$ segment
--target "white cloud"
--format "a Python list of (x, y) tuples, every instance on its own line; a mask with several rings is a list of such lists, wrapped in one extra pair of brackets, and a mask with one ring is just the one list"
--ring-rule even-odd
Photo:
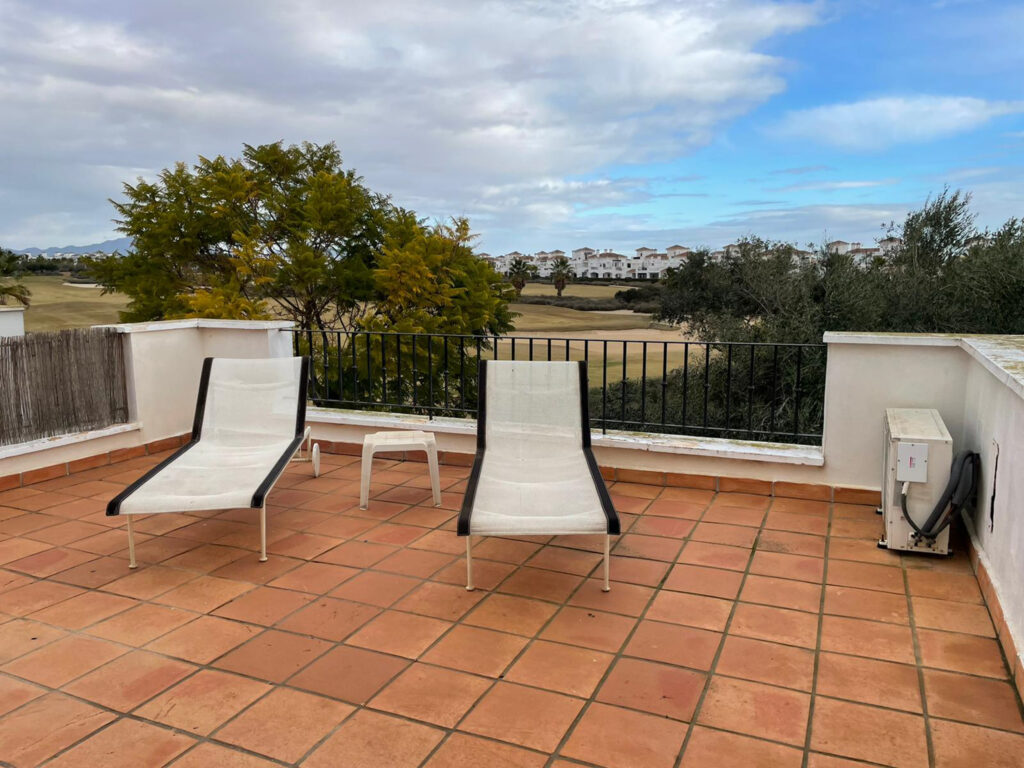
[(845, 191), (872, 188), (891, 185), (898, 183), (899, 179), (884, 179), (880, 180), (842, 180), (801, 183), (775, 188), (771, 191)]
[(925, 142), (971, 131), (999, 116), (1024, 112), (1024, 102), (992, 101), (970, 97), (916, 95), (870, 99), (856, 102), (828, 105), (788, 113), (772, 131), (776, 136), (804, 141), (808, 140), (854, 151), (877, 150), (900, 144)]
[[(156, 170), (199, 155), (238, 154), (243, 142), (333, 140), (371, 185), (426, 215), (485, 214), (490, 229), (526, 229), (538, 222), (569, 222), (578, 208), (604, 196), (637, 194), (620, 184), (575, 186), (570, 180), (597, 175), (610, 165), (675, 158), (707, 142), (725, 122), (754, 108), (784, 88), (781, 59), (760, 52), (767, 40), (816, 23), (816, 3), (733, 0), (679, 4), (662, 0), (521, 0), (360, 3), (314, 0), (207, 3), (200, 12), (179, 5), (110, 0), (94, 3), (0, 0), (0, 101), (8, 118), (0, 122), (0, 195), (8, 185), (15, 203), (0, 210), (0, 241), (16, 245), (47, 244), (53, 233), (33, 228), (40, 221), (108, 220), (112, 212), (105, 198), (118, 195), (120, 186), (94, 174), (92, 186), (58, 181), (79, 177), (84, 166)], [(518, 190), (541, 189), (540, 202)]]

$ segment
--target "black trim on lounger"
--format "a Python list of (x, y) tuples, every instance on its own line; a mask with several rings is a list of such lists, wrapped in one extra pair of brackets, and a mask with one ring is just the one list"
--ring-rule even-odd
[(471, 470), (457, 524), (457, 536), (465, 536), (470, 534), (470, 519), (481, 472), (486, 446), (486, 367), (487, 361), (480, 360), (478, 370), (478, 403), (477, 426), (477, 446), (473, 466)]
[(620, 523), (592, 450), (588, 395), (589, 395), (587, 365), (585, 361), (579, 361), (579, 386), (580, 392), (581, 414), (582, 448), (604, 513), (607, 521), (607, 534), (616, 535), (620, 534)]
[(172, 462), (194, 446), (199, 440), (204, 420), (205, 408), (213, 358), (204, 358), (201, 374), (196, 408), (190, 440), (166, 459), (158, 464), (134, 482), (128, 486), (108, 503), (106, 511), (106, 516), (115, 516), (119, 514), (122, 503), (133, 493)]
[(259, 485), (252, 498), (250, 506), (254, 508), (262, 507), (266, 496), (301, 444), (304, 436), (309, 357), (301, 357), (299, 389), (296, 419), (296, 432), (295, 437), (279, 458), (270, 472)]

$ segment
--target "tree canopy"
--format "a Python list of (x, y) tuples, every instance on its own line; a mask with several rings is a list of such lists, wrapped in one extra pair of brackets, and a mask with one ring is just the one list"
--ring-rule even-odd
[(0, 248), (0, 305), (4, 305), (10, 300), (28, 308), (31, 301), (31, 291), (19, 281), (22, 271), (23, 260), (21, 256), (5, 248)]
[(245, 145), (240, 158), (201, 158), (191, 167), (181, 163), (162, 171), (156, 180), (124, 185), (124, 200), (113, 201), (119, 232), (134, 238), (130, 252), (87, 261), (90, 271), (105, 288), (125, 293), (131, 300), (121, 319), (135, 321), (191, 316), (248, 319), (285, 316), (305, 328), (363, 328), (498, 334), (511, 328), (507, 286), (489, 264), (474, 255), (468, 223), (462, 219), (431, 225), (366, 186), (354, 170), (345, 169), (335, 144), (284, 145), (280, 142), (256, 146)]

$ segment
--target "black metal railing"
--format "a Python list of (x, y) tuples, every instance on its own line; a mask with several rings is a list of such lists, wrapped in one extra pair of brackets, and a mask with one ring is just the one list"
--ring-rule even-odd
[(591, 425), (593, 429), (719, 437), (793, 443), (821, 443), (826, 350), (824, 344), (796, 344), (584, 339), (571, 337), (485, 336), (327, 330), (294, 330), (294, 352), (311, 356), (309, 398), (319, 406), (422, 414), (429, 416), (475, 416), (477, 400), (477, 364), (480, 359), (515, 360), (584, 360), (588, 365)]

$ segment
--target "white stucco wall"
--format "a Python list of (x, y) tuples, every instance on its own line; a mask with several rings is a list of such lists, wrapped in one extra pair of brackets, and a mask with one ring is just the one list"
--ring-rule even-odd
[(0, 338), (6, 337), (23, 336), (25, 332), (24, 329), (24, 307), (0, 306)]

